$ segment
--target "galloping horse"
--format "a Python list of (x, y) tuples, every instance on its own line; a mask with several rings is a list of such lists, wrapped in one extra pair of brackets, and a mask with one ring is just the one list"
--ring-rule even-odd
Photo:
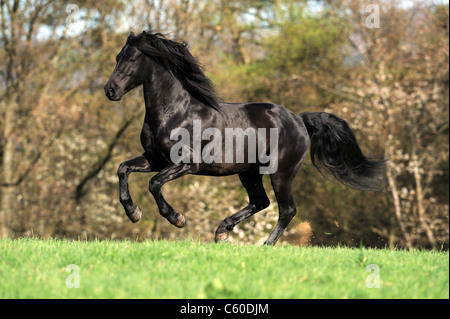
[[(305, 158), (309, 145), (312, 162), (320, 171), (327, 171), (345, 185), (363, 190), (382, 191), (385, 160), (372, 160), (364, 156), (358, 145), (354, 135), (345, 121), (331, 114), (320, 112), (309, 112), (298, 115), (283, 107), (272, 103), (220, 103), (214, 87), (206, 76), (197, 60), (191, 55), (186, 44), (167, 39), (163, 34), (144, 32), (138, 35), (130, 34), (125, 45), (117, 56), (115, 69), (104, 89), (107, 97), (112, 101), (119, 101), (124, 94), (143, 84), (146, 113), (140, 138), (144, 151), (142, 155), (122, 163), (118, 168), (120, 201), (132, 223), (138, 222), (142, 215), (141, 209), (135, 205), (129, 193), (128, 177), (131, 172), (159, 172), (150, 180), (149, 189), (157, 204), (160, 214), (179, 229), (185, 225), (185, 217), (174, 210), (166, 201), (161, 192), (162, 185), (188, 174), (216, 176), (237, 175), (248, 193), (249, 205), (225, 219), (216, 230), (215, 237), (216, 242), (227, 241), (230, 232), (237, 224), (269, 206), (269, 200), (264, 189), (262, 180), (264, 172), (269, 174), (279, 208), (279, 220), (265, 244), (274, 246), (296, 213), (296, 209), (291, 190), (292, 183)], [(227, 135), (231, 129), (244, 133), (239, 140), (239, 134), (231, 135), (231, 147)], [(269, 160), (261, 160), (270, 153), (270, 168), (261, 169)], [(207, 129), (202, 134), (195, 131), (196, 125)], [(187, 135), (187, 139), (183, 145), (176, 137)], [(258, 156), (254, 154), (258, 145)]]

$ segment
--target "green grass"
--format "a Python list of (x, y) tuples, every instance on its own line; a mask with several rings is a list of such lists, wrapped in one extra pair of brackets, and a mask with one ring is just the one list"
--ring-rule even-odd
[[(384, 250), (314, 247), (302, 248), (290, 246), (280, 247), (239, 246), (226, 244), (202, 244), (191, 241), (174, 242), (156, 241), (141, 242), (123, 241), (80, 241), (23, 239), (19, 240), (3, 239), (0, 243), (0, 298), (302, 298), (449, 298), (449, 252)], [(367, 288), (365, 279), (374, 272), (366, 272), (366, 266), (376, 264), (379, 270), (380, 288)], [(79, 272), (79, 288), (66, 288), (66, 279), (75, 277), (73, 271), (65, 272), (71, 264), (77, 265)]]

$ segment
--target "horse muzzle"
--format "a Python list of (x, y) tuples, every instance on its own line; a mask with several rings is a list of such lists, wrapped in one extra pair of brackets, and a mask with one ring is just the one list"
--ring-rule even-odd
[(112, 86), (108, 82), (105, 86), (104, 88), (105, 94), (110, 101), (120, 101), (122, 97), (123, 94), (122, 94), (119, 92)]

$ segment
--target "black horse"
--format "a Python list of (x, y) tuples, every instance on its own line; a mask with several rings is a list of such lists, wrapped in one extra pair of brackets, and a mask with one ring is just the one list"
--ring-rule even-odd
[[(132, 32), (116, 59), (116, 67), (104, 89), (107, 97), (114, 102), (120, 100), (124, 94), (138, 86), (143, 85), (146, 113), (140, 139), (145, 152), (140, 156), (123, 163), (118, 168), (120, 200), (131, 222), (138, 222), (143, 212), (134, 203), (129, 193), (128, 177), (131, 172), (159, 172), (150, 180), (149, 190), (154, 197), (160, 212), (170, 223), (180, 228), (185, 225), (185, 218), (168, 204), (161, 193), (162, 186), (168, 182), (188, 174), (218, 176), (237, 174), (248, 193), (249, 205), (224, 220), (215, 232), (215, 241), (226, 241), (231, 230), (240, 222), (269, 206), (269, 201), (262, 183), (263, 173), (269, 173), (279, 209), (279, 217), (276, 227), (264, 244), (274, 245), (296, 213), (296, 207), (292, 196), (291, 185), (305, 158), (309, 145), (312, 162), (321, 172), (326, 171), (346, 185), (363, 190), (382, 191), (385, 160), (370, 160), (363, 155), (351, 130), (345, 121), (331, 114), (320, 112), (296, 114), (281, 106), (270, 103), (222, 103), (218, 100), (215, 89), (197, 61), (190, 53), (186, 44), (167, 39), (163, 34), (144, 32), (136, 36)], [(232, 148), (225, 147), (227, 131), (239, 127), (244, 134), (244, 142), (239, 145), (237, 136), (232, 137)], [(180, 146), (180, 141), (174, 137), (175, 133), (189, 133), (190, 142)], [(268, 162), (260, 159), (272, 152), (272, 170), (261, 170), (262, 165)], [(196, 122), (203, 128), (212, 128), (209, 134), (200, 136), (195, 131)], [(258, 159), (255, 154), (255, 135), (258, 140), (257, 145), (263, 148), (258, 150)], [(203, 157), (208, 146), (207, 155), (212, 155), (214, 149), (214, 160)], [(269, 129), (275, 129), (275, 134), (268, 134)], [(273, 151), (268, 144), (277, 146)]]

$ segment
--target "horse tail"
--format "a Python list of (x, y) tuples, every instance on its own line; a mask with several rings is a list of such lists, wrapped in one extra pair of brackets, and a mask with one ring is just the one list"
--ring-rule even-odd
[(312, 163), (319, 171), (325, 177), (324, 170), (329, 172), (339, 181), (345, 185), (362, 190), (379, 191), (385, 191), (385, 173), (386, 160), (376, 160), (368, 158), (363, 154), (349, 125), (343, 120), (332, 114), (321, 112), (306, 112), (299, 115), (307, 128), (310, 139), (310, 151)]

